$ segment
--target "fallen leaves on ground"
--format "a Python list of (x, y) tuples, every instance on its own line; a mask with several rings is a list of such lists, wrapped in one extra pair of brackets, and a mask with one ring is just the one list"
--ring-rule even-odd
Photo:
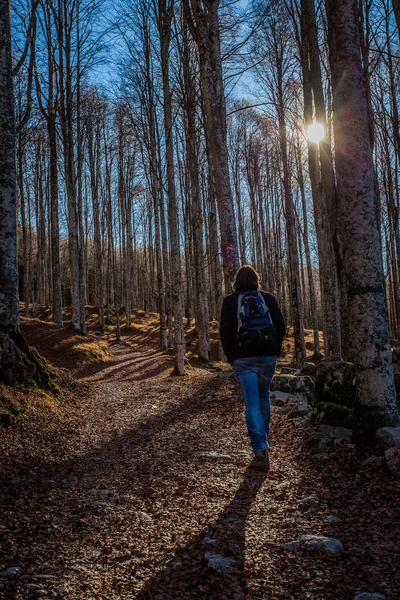
[[(361, 591), (377, 591), (394, 600), (400, 596), (399, 547), (399, 482), (377, 465), (361, 466), (367, 451), (337, 445), (327, 453), (329, 460), (315, 459), (316, 449), (303, 441), (302, 425), (274, 412), (271, 440), (271, 470), (268, 476), (249, 470), (251, 455), (240, 396), (232, 374), (193, 367), (187, 377), (171, 377), (171, 357), (151, 350), (139, 352), (117, 344), (110, 349), (110, 360), (86, 372), (72, 392), (50, 411), (33, 403), (20, 423), (0, 433), (0, 569), (21, 565), (23, 574), (13, 580), (0, 580), (0, 597), (19, 599), (38, 597), (65, 597), (72, 600), (115, 599), (305, 600), (348, 600)], [(344, 552), (338, 556), (283, 552), (282, 545), (307, 533), (337, 537), (343, 542)], [(219, 572), (212, 567), (214, 556), (229, 558), (230, 570)], [(340, 523), (326, 523), (329, 514), (340, 518)], [(313, 502), (298, 502), (313, 496)]]

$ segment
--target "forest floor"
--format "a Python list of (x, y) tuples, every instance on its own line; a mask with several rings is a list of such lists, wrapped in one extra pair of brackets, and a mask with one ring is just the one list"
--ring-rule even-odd
[[(0, 598), (25, 600), (36, 597), (77, 599), (204, 600), (352, 600), (357, 592), (382, 592), (387, 600), (400, 598), (399, 542), (400, 536), (400, 482), (375, 464), (362, 464), (370, 451), (339, 444), (323, 454), (305, 440), (302, 425), (272, 410), (271, 469), (267, 475), (249, 470), (251, 456), (240, 394), (231, 371), (190, 366), (186, 377), (171, 377), (172, 357), (155, 349), (155, 328), (137, 326), (123, 335), (123, 344), (109, 344), (107, 360), (102, 344), (95, 360), (87, 349), (75, 349), (81, 342), (70, 340), (71, 332), (33, 319), (25, 323), (26, 336), (52, 361), (72, 369), (77, 383), (56, 402), (31, 402), (23, 416), (12, 426), (0, 431), (0, 570), (17, 566), (14, 579), (0, 579)], [(318, 553), (283, 551), (282, 545), (308, 533), (340, 538), (345, 551), (333, 557)], [(220, 573), (212, 567), (213, 554), (229, 559)], [(340, 518), (339, 524), (325, 522), (330, 514)]]

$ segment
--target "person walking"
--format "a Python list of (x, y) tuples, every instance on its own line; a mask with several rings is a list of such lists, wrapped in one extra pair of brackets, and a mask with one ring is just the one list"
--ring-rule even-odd
[(221, 311), (220, 326), (220, 337), (223, 349), (229, 363), (233, 365), (235, 375), (240, 385), (245, 405), (246, 423), (254, 455), (251, 466), (257, 470), (268, 471), (270, 466), (268, 439), (270, 428), (270, 386), (285, 334), (285, 322), (275, 297), (271, 294), (260, 290), (260, 277), (252, 266), (246, 265), (238, 269), (233, 286), (233, 292), (224, 298)]

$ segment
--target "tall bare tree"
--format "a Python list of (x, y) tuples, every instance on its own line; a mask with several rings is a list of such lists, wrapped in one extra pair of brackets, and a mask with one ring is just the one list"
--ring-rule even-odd
[(226, 109), (222, 67), (220, 33), (219, 12), (220, 0), (184, 0), (185, 15), (198, 48), (199, 55), (201, 90), (206, 132), (209, 145), (218, 211), (221, 242), (222, 260), (226, 292), (230, 292), (230, 287), (239, 265), (239, 257), (236, 221), (229, 171), (229, 164), (227, 148), (226, 115)]
[(9, 340), (19, 333), (18, 274), (16, 267), (17, 255), (16, 204), (15, 126), (14, 99), (12, 71), (11, 33), (10, 14), (10, 0), (0, 0), (0, 129), (1, 133), (0, 140), (0, 303), (0, 364), (2, 368), (15, 360), (14, 342)]
[(186, 350), (184, 334), (181, 256), (178, 217), (178, 210), (175, 180), (172, 101), (170, 81), (170, 49), (174, 0), (158, 0), (155, 9), (158, 32), (159, 32), (163, 95), (164, 124), (165, 132), (168, 203), (168, 218), (171, 253), (171, 302), (174, 319), (174, 338), (176, 363), (175, 367), (177, 374), (183, 375), (185, 371), (185, 358)]
[(332, 74), (335, 152), (338, 193), (337, 217), (338, 223), (338, 235), (348, 300), (348, 325), (351, 335), (349, 341), (356, 370), (355, 432), (357, 439), (367, 439), (372, 437), (379, 426), (396, 424), (398, 419), (393, 374), (387, 312), (381, 258), (379, 233), (375, 200), (374, 173), (371, 144), (369, 133), (367, 92), (361, 60), (359, 32), (353, 0), (326, 0), (330, 65)]

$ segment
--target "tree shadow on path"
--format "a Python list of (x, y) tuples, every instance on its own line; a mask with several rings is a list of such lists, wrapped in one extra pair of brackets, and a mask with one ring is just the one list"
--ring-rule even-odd
[(266, 478), (267, 474), (247, 468), (242, 482), (231, 501), (217, 519), (184, 546), (176, 551), (175, 557), (147, 583), (137, 596), (137, 600), (155, 600), (202, 599), (213, 600), (230, 599), (243, 600), (248, 598), (247, 584), (244, 567), (246, 543), (246, 524), (252, 505)]

